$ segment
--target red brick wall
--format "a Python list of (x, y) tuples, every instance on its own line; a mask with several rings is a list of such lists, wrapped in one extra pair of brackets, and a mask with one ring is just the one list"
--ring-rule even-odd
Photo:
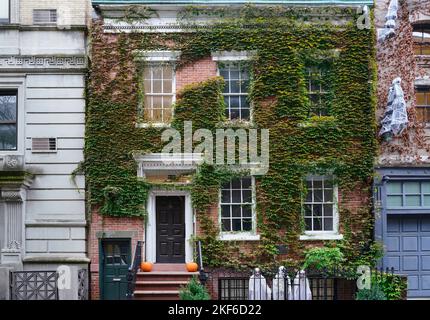
[(208, 57), (195, 61), (182, 67), (176, 71), (176, 87), (177, 93), (185, 86), (192, 83), (201, 82), (213, 77), (217, 76), (217, 65), (215, 61), (213, 61), (211, 57)]
[(100, 299), (99, 272), (99, 239), (97, 236), (97, 232), (118, 231), (132, 231), (135, 235), (132, 239), (132, 256), (134, 253), (134, 249), (138, 240), (144, 240), (144, 223), (143, 219), (134, 217), (113, 217), (101, 216), (96, 208), (92, 213), (89, 231), (89, 246), (88, 251), (91, 262), (90, 266), (91, 280), (90, 287), (91, 285), (91, 299)]

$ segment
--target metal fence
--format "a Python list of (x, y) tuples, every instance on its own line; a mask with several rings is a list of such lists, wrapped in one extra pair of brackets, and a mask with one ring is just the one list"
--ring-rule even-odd
[(207, 270), (206, 274), (207, 276), (205, 283), (213, 299), (222, 300), (336, 300), (354, 300), (357, 289), (357, 275), (356, 270), (349, 269), (323, 270), (302, 270), (283, 268), (275, 271), (245, 270), (240, 271), (229, 269), (221, 269)]
[(18, 272), (11, 272), (10, 284), (11, 300), (58, 300), (58, 289), (57, 285), (58, 273), (55, 271), (20, 271)]
[(80, 269), (78, 272), (78, 300), (88, 300), (88, 270), (86, 269)]

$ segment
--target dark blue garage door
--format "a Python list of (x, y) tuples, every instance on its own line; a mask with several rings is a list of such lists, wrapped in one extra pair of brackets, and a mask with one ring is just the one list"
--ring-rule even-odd
[(416, 215), (389, 215), (387, 221), (387, 233), (385, 238), (386, 254), (384, 260), (385, 267), (394, 267), (397, 273), (408, 275), (408, 297), (430, 297), (430, 214), (426, 216)]

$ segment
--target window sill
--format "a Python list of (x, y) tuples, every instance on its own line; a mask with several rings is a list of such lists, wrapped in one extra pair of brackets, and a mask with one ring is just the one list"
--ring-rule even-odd
[(341, 240), (343, 239), (343, 235), (342, 234), (332, 233), (307, 233), (303, 235), (300, 235), (299, 239), (302, 240)]
[(171, 124), (165, 123), (136, 123), (136, 128), (170, 128), (171, 126)]
[(244, 233), (221, 233), (219, 236), (219, 240), (226, 241), (259, 241), (260, 239), (260, 235), (256, 234)]

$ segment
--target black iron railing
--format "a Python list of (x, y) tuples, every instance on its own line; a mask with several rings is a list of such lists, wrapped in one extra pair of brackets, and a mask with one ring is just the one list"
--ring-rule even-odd
[(78, 300), (88, 300), (88, 270), (86, 269), (82, 269), (78, 270)]
[(128, 285), (127, 288), (127, 299), (133, 299), (137, 273), (140, 267), (140, 265), (142, 261), (142, 253), (143, 241), (137, 241), (137, 242), (133, 259), (128, 271), (127, 278)]
[[(309, 270), (299, 270), (291, 268), (281, 268), (277, 270), (263, 272), (258, 269), (250, 270), (215, 269), (205, 273), (208, 277), (206, 282), (206, 286), (211, 294), (213, 299), (224, 300), (354, 300), (357, 290), (357, 269)], [(373, 269), (370, 274), (394, 273), (392, 269), (382, 270)]]
[(15, 271), (11, 272), (10, 285), (11, 300), (59, 300), (57, 281), (58, 279), (58, 273), (55, 271)]
[(199, 277), (200, 282), (204, 285), (206, 284), (208, 277), (207, 271), (206, 273), (204, 269), (202, 250), (202, 246), (201, 241), (196, 241), (195, 243), (196, 247), (195, 248), (196, 260), (198, 265)]

